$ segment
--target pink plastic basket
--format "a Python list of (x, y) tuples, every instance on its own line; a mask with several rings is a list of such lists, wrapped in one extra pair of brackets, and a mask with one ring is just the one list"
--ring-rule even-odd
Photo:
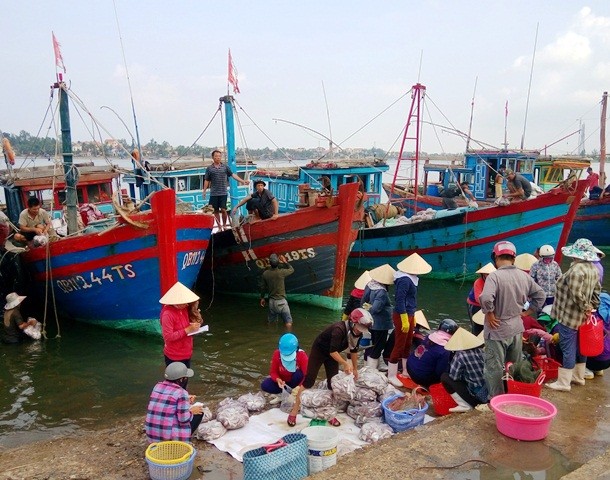
[[(514, 394), (502, 394), (492, 398), (490, 402), (490, 407), (494, 411), (496, 419), (496, 425), (499, 432), (507, 436), (518, 440), (531, 441), (542, 440), (548, 435), (551, 423), (557, 412), (556, 407), (549, 401), (528, 395)], [(517, 404), (527, 406), (535, 406), (547, 412), (547, 415), (540, 417), (523, 417), (511, 414), (501, 410), (501, 406), (509, 404)]]

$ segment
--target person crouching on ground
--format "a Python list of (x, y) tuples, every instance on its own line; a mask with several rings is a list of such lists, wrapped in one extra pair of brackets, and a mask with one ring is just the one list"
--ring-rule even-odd
[(189, 313), (189, 304), (199, 301), (198, 296), (180, 282), (176, 282), (159, 301), (163, 306), (161, 310), (160, 318), (162, 333), (164, 344), (163, 352), (166, 366), (174, 362), (182, 362), (186, 367), (190, 367), (191, 359), (193, 352), (193, 337), (188, 334), (194, 333), (200, 328), (201, 324), (197, 321), (191, 321)]
[(349, 319), (349, 316), (354, 309), (360, 307), (362, 303), (362, 299), (364, 292), (366, 286), (371, 279), (370, 275), (368, 270), (364, 271), (356, 281), (344, 308), (342, 316), (342, 320), (344, 321)]
[(280, 337), (278, 347), (274, 352), (272, 356), (269, 376), (262, 381), (261, 386), (261, 390), (265, 392), (277, 396), (272, 399), (272, 403), (276, 403), (282, 390), (286, 385), (292, 389), (302, 384), (308, 363), (308, 358), (306, 352), (299, 348), (298, 339), (293, 333), (286, 333)]
[[(514, 262), (516, 255), (516, 249), (513, 243), (505, 241), (495, 243), (492, 253), (497, 270), (488, 276), (483, 291), (480, 296), (481, 309), (485, 314), (484, 328), (485, 350), (485, 376), (490, 398), (504, 393), (503, 374), (506, 362), (516, 362), (521, 359), (522, 351), (522, 335), (524, 328), (521, 317), (540, 310), (546, 297), (544, 291), (529, 275), (515, 267)], [(524, 312), (523, 307), (528, 300), (530, 306)]]
[(450, 352), (455, 352), (450, 362), (449, 371), (441, 374), (441, 382), (446, 390), (458, 405), (448, 409), (453, 413), (459, 413), (468, 411), (480, 404), (488, 402), (488, 393), (484, 376), (484, 364), (485, 364), (483, 347), (484, 343), (483, 334), (475, 336), (463, 328), (458, 328), (444, 348)]
[(189, 442), (192, 435), (199, 425), (203, 416), (203, 405), (193, 405), (196, 396), (190, 396), (185, 388), (188, 379), (195, 373), (181, 362), (173, 362), (166, 367), (163, 381), (156, 384), (150, 396), (145, 423), (146, 435), (149, 443), (164, 441), (176, 441)]
[[(301, 387), (298, 391), (294, 405), (287, 419), (287, 424), (292, 427), (296, 425), (296, 416), (299, 412), (302, 390), (314, 387), (320, 368), (324, 365), (328, 388), (332, 389), (331, 379), (339, 372), (340, 364), (346, 374), (353, 374), (356, 379), (358, 378), (357, 362), (358, 358), (359, 340), (373, 323), (373, 319), (369, 312), (361, 308), (356, 308), (350, 315), (350, 319), (332, 324), (325, 329), (315, 338), (310, 351), (306, 376)], [(331, 426), (340, 426), (339, 419), (334, 418), (328, 421)], [(344, 359), (340, 354), (345, 350), (349, 350), (350, 360)]]
[(588, 318), (592, 311), (599, 306), (601, 287), (597, 270), (592, 263), (599, 258), (590, 240), (581, 237), (570, 246), (562, 248), (562, 254), (573, 259), (572, 263), (569, 268), (558, 280), (556, 293), (550, 316), (558, 320), (557, 330), (559, 334), (559, 344), (562, 354), (562, 366), (558, 370), (558, 377), (557, 382), (546, 384), (547, 387), (560, 391), (571, 391), (571, 382), (579, 385), (585, 385), (585, 378), (586, 358), (580, 354), (578, 344), (578, 329)]
[(393, 328), (392, 319), (392, 306), (388, 291), (389, 285), (393, 284), (395, 271), (389, 264), (385, 264), (370, 271), (371, 281), (366, 285), (362, 299), (362, 307), (368, 306), (367, 310), (371, 315), (373, 319), (373, 324), (370, 329), (372, 346), (366, 350), (366, 366), (376, 369), (379, 368), (380, 359), (387, 343), (388, 335), (389, 330)]
[(420, 345), (411, 352), (407, 362), (407, 372), (411, 379), (417, 384), (427, 388), (431, 385), (440, 382), (441, 374), (448, 370), (450, 358), (450, 353), (444, 347), (458, 328), (457, 323), (451, 319), (443, 319), (438, 326), (438, 330), (429, 334)]
[(491, 273), (496, 270), (495, 266), (490, 262), (477, 270), (476, 273), (480, 274), (480, 277), (474, 281), (473, 286), (470, 291), (467, 298), (467, 310), (471, 324), (471, 331), (475, 336), (483, 330), (480, 326), (473, 321), (473, 317), (481, 308), (479, 301), (479, 298), (484, 286), (487, 276)]
[(410, 352), (416, 321), (414, 314), (417, 308), (417, 292), (419, 279), (418, 275), (427, 274), (433, 269), (419, 254), (413, 253), (397, 265), (398, 270), (395, 275), (395, 304), (392, 316), (394, 327), (394, 345), (388, 365), (388, 381), (396, 387), (403, 387), (402, 383), (398, 378), (398, 361), (402, 359), (402, 369), (403, 375), (407, 375), (406, 363)]

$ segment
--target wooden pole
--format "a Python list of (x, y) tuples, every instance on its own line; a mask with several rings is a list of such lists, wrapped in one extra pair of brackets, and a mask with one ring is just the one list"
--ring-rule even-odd
[(607, 106), (608, 92), (604, 92), (602, 98), (601, 120), (600, 125), (600, 157), (599, 161), (600, 165), (600, 179), (602, 188), (605, 186), (606, 182), (605, 166), (606, 148), (606, 136), (605, 131), (607, 110)]

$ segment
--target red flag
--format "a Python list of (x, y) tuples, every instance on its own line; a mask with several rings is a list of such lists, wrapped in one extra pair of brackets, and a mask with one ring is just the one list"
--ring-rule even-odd
[(238, 80), (237, 76), (238, 72), (233, 63), (230, 49), (229, 48), (228, 57), (228, 82), (233, 86), (233, 90), (234, 94), (240, 93), (238, 85)]
[(55, 55), (56, 66), (63, 70), (64, 74), (66, 73), (66, 69), (64, 64), (63, 59), (60, 48), (60, 45), (55, 36), (53, 32), (52, 33), (53, 46)]

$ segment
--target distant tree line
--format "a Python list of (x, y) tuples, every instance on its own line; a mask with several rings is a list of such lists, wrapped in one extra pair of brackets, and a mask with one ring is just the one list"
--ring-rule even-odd
[[(27, 132), (22, 130), (18, 135), (7, 133), (2, 134), (8, 138), (16, 155), (24, 157), (49, 157), (54, 156), (56, 149), (56, 139), (48, 137), (43, 138), (34, 136)], [(323, 147), (311, 149), (298, 148), (294, 149), (272, 149), (268, 148), (254, 149), (237, 149), (238, 158), (246, 156), (255, 160), (272, 160), (293, 159), (314, 160), (322, 157), (330, 158)], [(216, 147), (207, 147), (198, 145), (188, 146), (181, 145), (174, 147), (166, 141), (160, 143), (152, 139), (142, 147), (143, 158), (199, 157), (209, 158)], [(124, 158), (135, 148), (132, 144), (124, 139), (99, 142), (95, 141), (79, 142), (73, 142), (73, 153), (75, 157), (99, 157), (104, 156)], [(383, 158), (387, 154), (384, 150), (377, 148), (359, 149), (335, 150), (336, 156), (372, 157)]]

